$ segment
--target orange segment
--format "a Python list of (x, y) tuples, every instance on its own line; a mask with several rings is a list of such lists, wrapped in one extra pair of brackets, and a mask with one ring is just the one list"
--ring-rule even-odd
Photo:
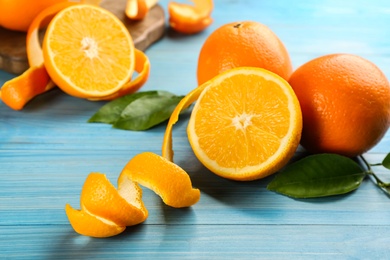
[(192, 188), (191, 180), (187, 173), (177, 165), (156, 154), (149, 152), (144, 152), (133, 157), (124, 168), (117, 182), (121, 183), (128, 179), (138, 183), (152, 190), (161, 197), (165, 204), (175, 208), (188, 207), (196, 203), (200, 197), (200, 190)]
[(94, 237), (107, 237), (114, 236), (123, 232), (127, 228), (124, 226), (119, 226), (114, 223), (111, 223), (105, 220), (103, 220), (95, 216), (90, 214), (86, 211), (82, 210), (77, 210), (73, 208), (67, 203), (65, 208), (66, 214), (71, 225), (76, 232), (82, 235)]
[[(142, 191), (136, 183), (127, 183), (121, 188), (119, 193), (106, 177), (104, 174), (95, 173), (91, 173), (87, 178), (84, 184), (81, 195), (81, 206), (89, 211), (92, 214), (103, 218), (115, 223), (119, 226), (130, 226), (138, 224), (144, 221), (147, 217), (148, 213), (141, 199), (142, 197)], [(123, 189), (125, 185), (127, 188)]]
[(8, 81), (2, 86), (0, 94), (1, 99), (6, 105), (15, 110), (21, 110), (31, 99), (40, 94), (54, 87), (54, 85), (50, 83), (50, 79), (43, 65), (37, 67), (31, 67), (27, 70), (21, 75)]
[(175, 30), (182, 33), (188, 34), (192, 34), (197, 33), (203, 30), (209, 26), (213, 21), (210, 16), (213, 8), (213, 0), (193, 0), (194, 5), (185, 4), (174, 2), (169, 2), (168, 7), (168, 11), (170, 16), (169, 21), (170, 26)]
[(302, 117), (298, 100), (289, 84), (279, 76), (264, 69), (248, 67), (240, 67), (225, 72), (217, 76), (208, 82), (208, 86), (204, 89), (193, 109), (187, 130), (189, 141), (194, 152), (199, 160), (214, 173), (223, 177), (235, 180), (252, 180), (262, 178), (271, 174), (282, 168), (290, 159), (295, 152), (300, 140), (302, 125)]
[(133, 49), (135, 50), (135, 70), (138, 74), (136, 78), (135, 79), (131, 81), (126, 83), (120, 90), (108, 96), (92, 99), (89, 100), (112, 100), (122, 96), (136, 92), (138, 90), (145, 84), (149, 77), (150, 71), (150, 63), (148, 57), (141, 51), (137, 49)]
[(45, 66), (51, 78), (62, 90), (71, 95), (83, 98), (91, 98), (107, 96), (112, 94), (122, 88), (125, 83), (129, 81), (133, 73), (135, 60), (134, 53), (134, 45), (130, 34), (122, 22), (110, 12), (102, 8), (90, 5), (79, 4), (68, 7), (59, 12), (50, 23), (45, 34), (43, 45), (43, 53)]

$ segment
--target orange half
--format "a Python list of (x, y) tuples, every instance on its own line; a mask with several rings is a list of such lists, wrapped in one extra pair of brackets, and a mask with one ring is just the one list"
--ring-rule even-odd
[(134, 44), (129, 32), (121, 21), (114, 15), (110, 12), (102, 8), (91, 5), (79, 4), (65, 8), (56, 15), (50, 23), (45, 34), (43, 45), (44, 64), (52, 80), (65, 92), (71, 95), (82, 98), (96, 98), (110, 95), (122, 88), (131, 78), (135, 64)]

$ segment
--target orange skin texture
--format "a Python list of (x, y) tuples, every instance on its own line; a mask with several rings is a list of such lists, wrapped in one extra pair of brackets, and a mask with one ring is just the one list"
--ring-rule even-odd
[(320, 57), (310, 61), (298, 68), (292, 75), (289, 81), (295, 92), (300, 102), (303, 116), (303, 129), (301, 143), (307, 150), (313, 153), (336, 153), (350, 157), (354, 157), (368, 151), (380, 141), (390, 126), (390, 85), (388, 79), (376, 65), (360, 57), (347, 54), (333, 54)]
[(224, 71), (232, 68), (245, 66), (252, 67), (258, 67), (266, 69), (277, 74), (287, 81), (292, 72), (292, 64), (287, 50), (279, 38), (265, 25), (252, 21), (244, 21), (242, 22), (235, 22), (223, 25), (212, 33), (206, 40), (201, 49), (198, 60), (197, 74), (198, 84), (200, 85), (210, 79)]
[(68, 0), (0, 0), (0, 26), (12, 30), (27, 32), (29, 26), (33, 20), (41, 11), (50, 6), (60, 2), (65, 2)]

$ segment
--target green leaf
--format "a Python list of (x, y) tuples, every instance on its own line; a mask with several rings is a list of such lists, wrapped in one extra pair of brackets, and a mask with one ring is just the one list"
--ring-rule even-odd
[(357, 189), (360, 185), (366, 174), (364, 170), (356, 162), (349, 158), (334, 154), (320, 154), (307, 157), (289, 165), (276, 176), (267, 187), (268, 190), (274, 191), (295, 198), (309, 198), (329, 196), (333, 195), (344, 194)]
[(385, 168), (390, 169), (390, 153), (388, 154), (387, 155), (382, 162), (382, 164)]
[(148, 129), (168, 119), (173, 111), (177, 105), (181, 100), (183, 96), (150, 95), (149, 95), (141, 97), (134, 101), (125, 108), (122, 112), (119, 119), (112, 125), (116, 128), (127, 130), (135, 130), (139, 131)]
[(147, 91), (143, 92), (139, 92), (132, 94), (126, 95), (109, 102), (100, 108), (88, 121), (90, 123), (102, 123), (113, 124), (119, 119), (122, 112), (129, 104), (141, 97), (146, 96), (174, 96), (173, 94), (166, 91)]

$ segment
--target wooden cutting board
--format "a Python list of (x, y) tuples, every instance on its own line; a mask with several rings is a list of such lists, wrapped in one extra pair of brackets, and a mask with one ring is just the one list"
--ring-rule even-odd
[[(163, 36), (165, 28), (165, 17), (163, 8), (159, 5), (154, 6), (143, 20), (139, 21), (132, 21), (126, 17), (124, 12), (127, 0), (103, 0), (101, 6), (107, 9), (116, 15), (127, 27), (134, 41), (136, 48), (144, 50)], [(19, 74), (25, 71), (28, 67), (26, 48), (26, 33), (7, 30), (1, 27), (0, 28), (0, 69), (15, 74)], [(44, 34), (44, 30), (40, 34), (40, 38), (42, 42)]]

